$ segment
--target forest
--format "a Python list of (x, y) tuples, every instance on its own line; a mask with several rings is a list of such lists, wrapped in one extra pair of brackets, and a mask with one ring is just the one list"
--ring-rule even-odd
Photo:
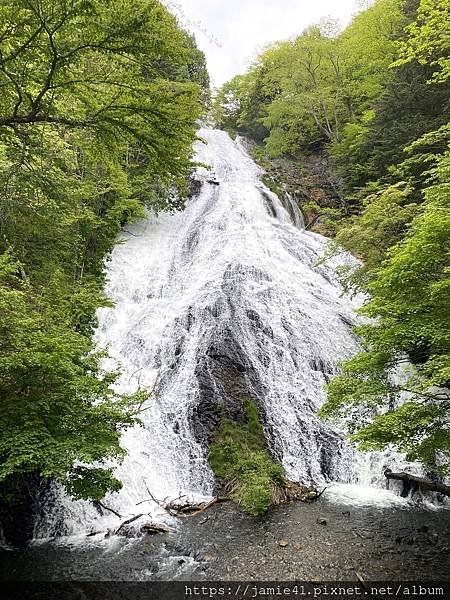
[(75, 498), (99, 499), (121, 485), (105, 462), (124, 456), (119, 442), (121, 430), (137, 420), (143, 393), (122, 397), (111, 388), (118, 374), (102, 370), (101, 355), (92, 341), (97, 308), (111, 304), (104, 294), (104, 260), (111, 251), (122, 226), (143, 215), (146, 207), (172, 210), (183, 204), (197, 124), (209, 94), (209, 82), (203, 54), (197, 49), (194, 39), (178, 26), (176, 19), (156, 0), (121, 1), (85, 0), (62, 1), (6, 0), (0, 5), (0, 303), (1, 323), (0, 346), (0, 460), (1, 504), (29, 502), (27, 490), (36, 476), (60, 480)]
[[(256, 142), (252, 154), (265, 167), (281, 156), (298, 165), (312, 156), (325, 156), (335, 197), (333, 204), (306, 196), (301, 208), (332, 235), (328, 257), (346, 249), (361, 260), (359, 268), (343, 268), (339, 275), (346, 291), (365, 294), (366, 300), (360, 312), (366, 319), (357, 329), (363, 351), (342, 364), (342, 372), (328, 386), (328, 400), (321, 410), (323, 418), (343, 420), (361, 450), (379, 450), (391, 446), (406, 454), (410, 460), (419, 460), (433, 476), (449, 474), (450, 437), (448, 427), (450, 367), (450, 121), (450, 3), (446, 0), (378, 0), (357, 15), (342, 32), (334, 21), (326, 18), (294, 39), (270, 45), (256, 60), (246, 74), (234, 77), (218, 91), (213, 111), (218, 123), (233, 135), (244, 135)], [(272, 183), (282, 189), (283, 175)]]
[[(193, 148), (200, 122), (207, 117), (233, 137), (239, 134), (251, 141), (255, 160), (267, 167), (282, 159), (297, 168), (302, 185), (302, 164), (318, 159), (325, 167), (330, 197), (297, 197), (309, 227), (332, 238), (322, 262), (347, 250), (360, 260), (358, 268), (341, 268), (339, 275), (344, 291), (365, 297), (357, 329), (362, 351), (340, 365), (340, 373), (329, 382), (321, 419), (344, 423), (357, 447), (366, 451), (394, 448), (423, 465), (431, 479), (449, 476), (450, 437), (448, 427), (450, 364), (450, 0), (376, 0), (361, 10), (344, 30), (327, 18), (292, 39), (267, 46), (245, 74), (235, 76), (212, 96), (205, 57), (193, 38), (159, 0), (2, 0), (0, 10), (0, 516), (8, 519), (28, 503), (37, 480), (58, 481), (72, 498), (99, 501), (108, 493), (121, 490), (113, 466), (126, 456), (120, 442), (122, 431), (140, 422), (141, 408), (150, 395), (146, 389), (123, 395), (114, 386), (120, 373), (104, 369), (105, 349), (99, 349), (94, 339), (99, 308), (113, 306), (104, 291), (108, 261), (122, 227), (145, 216), (147, 210), (173, 212), (182, 209), (189, 194), (189, 178), (195, 167)], [(282, 478), (282, 468), (266, 457), (264, 434), (252, 403), (247, 408), (254, 433), (242, 430), (239, 442), (247, 452), (249, 439), (266, 488)], [(221, 459), (231, 448), (222, 438), (209, 457), (232, 480), (236, 464), (247, 478), (255, 478), (265, 512), (268, 502), (251, 461), (243, 466), (235, 456)], [(225, 439), (232, 427), (225, 417), (221, 432)], [(283, 193), (283, 179), (271, 183)], [(240, 503), (252, 506), (252, 498)]]

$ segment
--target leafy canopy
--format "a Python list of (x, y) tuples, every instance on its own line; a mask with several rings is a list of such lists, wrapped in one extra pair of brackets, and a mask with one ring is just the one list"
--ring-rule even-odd
[(61, 480), (75, 497), (100, 499), (107, 490), (117, 490), (121, 484), (114, 479), (112, 466), (124, 456), (119, 442), (121, 429), (135, 423), (139, 408), (147, 396), (143, 390), (127, 398), (113, 391), (117, 373), (105, 372), (101, 365), (102, 353), (95, 349), (91, 337), (96, 324), (96, 309), (111, 304), (103, 295), (104, 261), (113, 247), (121, 226), (144, 215), (146, 205), (157, 209), (179, 207), (191, 163), (192, 145), (200, 115), (208, 96), (208, 80), (204, 58), (190, 35), (180, 29), (174, 17), (157, 0), (4, 0), (0, 6), (0, 312), (0, 480), (17, 482), (31, 473)]

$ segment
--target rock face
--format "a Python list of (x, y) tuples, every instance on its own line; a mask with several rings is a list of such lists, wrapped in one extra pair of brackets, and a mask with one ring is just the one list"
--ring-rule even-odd
[(30, 475), (11, 477), (2, 482), (2, 493), (0, 497), (0, 543), (3, 537), (3, 545), (18, 548), (24, 547), (33, 536), (35, 521), (38, 508), (38, 492), (42, 485), (40, 477), (34, 473)]
[[(264, 179), (269, 188), (279, 195), (285, 205), (286, 209), (290, 212), (289, 204), (291, 200), (300, 208), (305, 217), (305, 224), (308, 229), (328, 236), (333, 233), (328, 226), (321, 222), (321, 209), (342, 208), (343, 204), (342, 180), (333, 173), (330, 158), (319, 148), (299, 160), (286, 157), (274, 158), (267, 156), (254, 141), (245, 138), (244, 143), (250, 154), (254, 155), (266, 172)], [(258, 148), (258, 152), (254, 152), (255, 147)]]
[(242, 423), (244, 418), (243, 405), (243, 399), (250, 396), (257, 404), (261, 420), (266, 427), (268, 439), (270, 446), (270, 428), (265, 417), (264, 404), (261, 395), (263, 391), (263, 386), (256, 370), (248, 360), (232, 329), (228, 328), (221, 331), (221, 335), (214, 336), (206, 353), (199, 358), (195, 371), (199, 389), (199, 403), (192, 408), (191, 421), (192, 430), (198, 441), (205, 447), (210, 444), (212, 432), (219, 426), (221, 406), (225, 409), (227, 415), (238, 423)]

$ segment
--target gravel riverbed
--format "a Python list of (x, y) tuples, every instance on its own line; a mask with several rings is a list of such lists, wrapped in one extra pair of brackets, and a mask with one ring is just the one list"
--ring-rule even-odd
[(450, 511), (406, 506), (379, 507), (336, 504), (324, 498), (314, 504), (294, 503), (279, 507), (260, 518), (253, 518), (240, 512), (232, 503), (219, 504), (198, 515), (178, 519), (178, 526), (175, 532), (135, 538), (95, 536), (35, 544), (23, 551), (0, 552), (0, 576), (1, 580), (52, 581), (80, 580), (89, 581), (233, 580), (265, 580), (306, 581), (363, 580), (450, 581)]

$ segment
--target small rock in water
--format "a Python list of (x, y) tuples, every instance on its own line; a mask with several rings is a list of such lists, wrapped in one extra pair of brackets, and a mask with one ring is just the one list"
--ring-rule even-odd
[(207, 562), (209, 562), (215, 559), (214, 558), (213, 556), (209, 554), (205, 554), (203, 557), (203, 560)]
[(140, 530), (150, 535), (162, 533), (168, 533), (173, 531), (173, 529), (163, 525), (158, 524), (151, 522), (150, 522), (141, 526)]
[(317, 521), (318, 524), (326, 526), (327, 524), (327, 520), (323, 518), (318, 518)]
[(288, 546), (289, 542), (286, 540), (283, 539), (279, 541), (279, 545), (280, 547), (284, 547)]

